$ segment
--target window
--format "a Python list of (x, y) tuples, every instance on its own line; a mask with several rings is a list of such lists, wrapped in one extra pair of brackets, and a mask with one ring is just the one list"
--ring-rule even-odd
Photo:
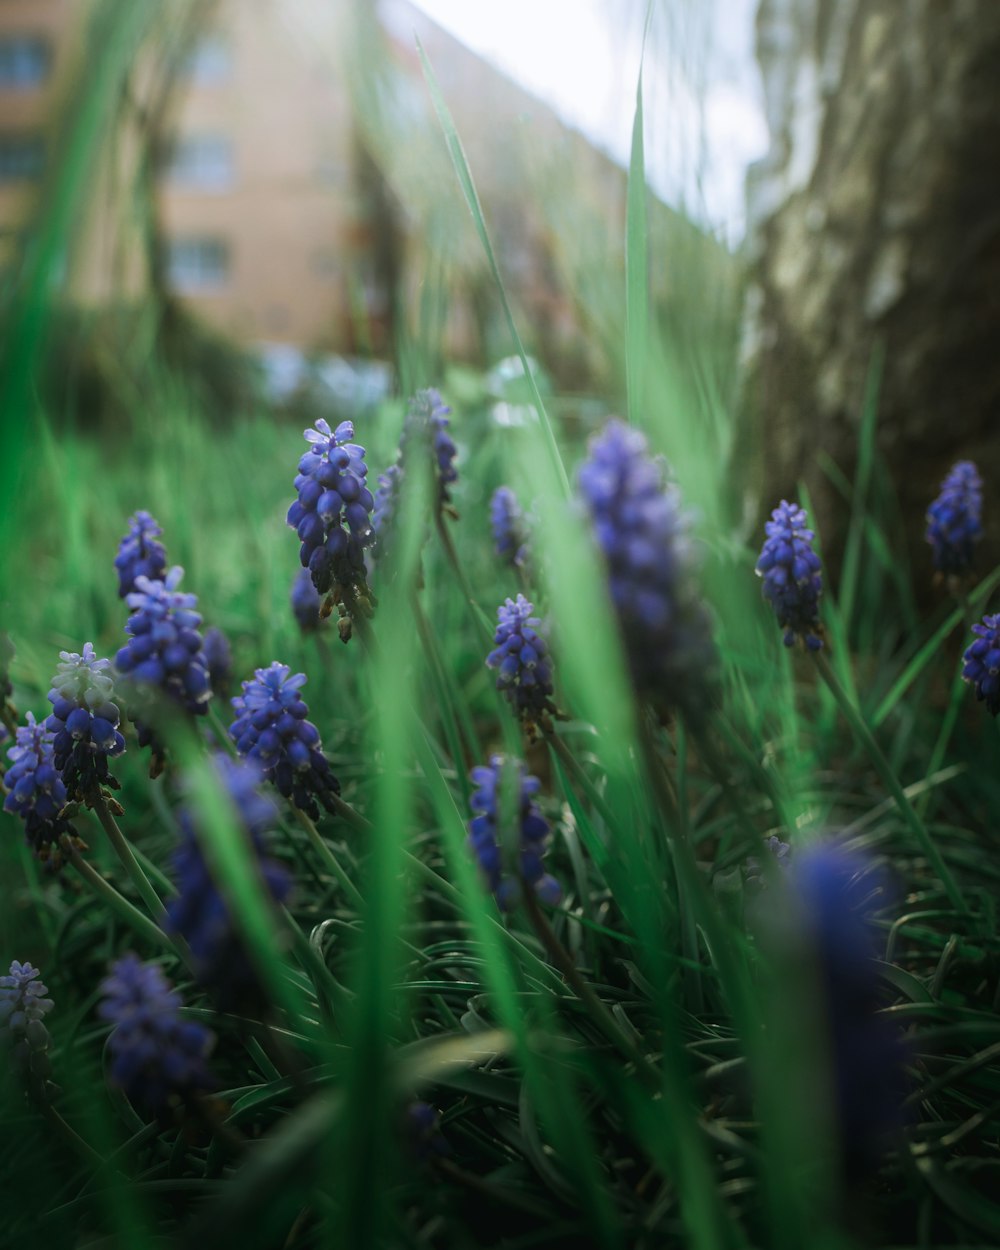
[(0, 184), (36, 180), (42, 175), (44, 162), (44, 145), (40, 136), (28, 134), (9, 134), (0, 134)]
[(51, 63), (51, 47), (44, 38), (31, 35), (15, 35), (0, 38), (0, 89), (24, 90), (38, 86), (47, 78)]
[(229, 80), (232, 68), (232, 57), (230, 44), (226, 37), (220, 34), (210, 34), (201, 37), (193, 47), (185, 62), (184, 72), (190, 83), (199, 86), (217, 86)]
[(182, 136), (176, 138), (169, 149), (165, 163), (165, 175), (176, 185), (198, 190), (219, 191), (228, 189), (234, 181), (234, 167), (232, 143), (226, 136), (207, 134)]
[(229, 247), (223, 240), (212, 238), (188, 238), (170, 241), (167, 245), (166, 264), (168, 279), (174, 289), (183, 293), (210, 292), (224, 287), (228, 281), (230, 266)]

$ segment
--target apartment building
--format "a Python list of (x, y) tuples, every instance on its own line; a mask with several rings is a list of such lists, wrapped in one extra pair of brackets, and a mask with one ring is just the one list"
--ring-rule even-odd
[[(448, 290), (441, 331), (454, 354), (476, 356), (487, 346), (482, 310), (489, 282), (485, 261), (445, 152), (413, 46), (417, 30), (459, 120), (512, 295), (556, 352), (570, 350), (580, 333), (579, 316), (554, 263), (562, 240), (529, 186), (541, 170), (575, 183), (574, 202), (618, 232), (624, 215), (625, 173), (541, 105), (402, 0), (383, 0), (377, 45), (359, 58), (350, 43), (357, 7), (324, 0), (218, 0), (182, 58), (155, 152), (156, 279), (206, 323), (242, 344), (281, 343), (327, 352), (387, 351), (390, 317), (399, 306), (417, 308), (433, 279)], [(38, 195), (91, 2), (87, 0), (4, 0), (0, 7), (0, 269), (13, 267)], [(118, 171), (108, 182), (67, 270), (66, 295), (85, 304), (134, 299), (150, 276), (137, 254), (138, 236), (129, 224), (129, 180)], [(380, 80), (378, 99), (366, 88)]]

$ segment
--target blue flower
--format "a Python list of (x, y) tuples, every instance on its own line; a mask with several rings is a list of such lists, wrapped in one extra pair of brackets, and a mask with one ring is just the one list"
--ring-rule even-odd
[[(469, 823), (469, 842), (485, 879), (501, 910), (510, 910), (522, 898), (522, 884), (528, 885), (543, 902), (555, 906), (563, 895), (559, 883), (544, 871), (543, 861), (550, 835), (549, 826), (532, 798), (540, 790), (540, 783), (535, 777), (526, 775), (523, 766), (497, 755), (492, 757), (488, 766), (478, 766), (472, 770), (471, 778), (477, 787), (470, 800), (472, 809), (476, 814)], [(510, 839), (516, 847), (509, 858), (507, 851), (508, 840), (504, 810), (506, 784), (509, 780), (512, 788), (510, 817), (514, 824)]]
[(115, 1026), (108, 1040), (112, 1078), (132, 1102), (162, 1113), (173, 1099), (190, 1097), (214, 1087), (205, 1061), (214, 1039), (210, 1031), (199, 1023), (181, 1018), (182, 1000), (155, 963), (143, 963), (131, 952), (115, 962), (100, 987), (103, 996), (98, 1015)]
[(772, 520), (765, 525), (767, 537), (756, 565), (756, 573), (763, 578), (763, 594), (774, 610), (779, 624), (785, 631), (783, 641), (786, 646), (792, 646), (797, 636), (801, 637), (808, 649), (817, 650), (823, 646), (818, 608), (818, 602), (822, 589), (820, 557), (811, 549), (815, 533), (807, 527), (807, 515), (801, 507), (783, 500), (772, 512)]
[(982, 482), (975, 465), (969, 461), (960, 461), (954, 465), (942, 483), (940, 494), (931, 505), (926, 515), (927, 522), (926, 539), (931, 546), (934, 565), (937, 570), (945, 574), (966, 574), (972, 566), (974, 545), (981, 537)]
[(649, 456), (645, 437), (616, 418), (589, 445), (590, 456), (579, 471), (579, 488), (607, 568), (609, 596), (616, 611), (635, 689), (662, 710), (678, 704), (690, 715), (697, 715), (704, 706), (705, 680), (716, 662), (709, 616), (696, 584), (696, 550), (689, 536), (690, 522), (681, 510), (677, 490), (664, 486), (662, 468)]
[[(257, 977), (247, 954), (239, 927), (233, 920), (225, 896), (219, 891), (204, 853), (202, 817), (197, 811), (186, 807), (180, 814), (182, 837), (172, 862), (179, 894), (167, 905), (170, 930), (186, 939), (193, 956), (198, 979), (212, 990), (221, 1009), (240, 1008), (259, 998), (261, 993)], [(276, 826), (279, 814), (273, 802), (258, 791), (262, 776), (260, 767), (253, 761), (234, 761), (219, 753), (214, 760), (215, 770), (235, 810), (239, 829), (255, 861), (269, 897), (276, 903), (284, 902), (291, 887), (291, 878), (280, 862), (264, 854), (264, 835)]]
[(86, 642), (82, 654), (63, 652), (47, 696), (54, 709), (44, 724), (53, 734), (53, 757), (55, 766), (61, 774), (69, 799), (93, 806), (101, 797), (101, 786), (119, 789), (119, 781), (109, 772), (108, 759), (120, 756), (125, 750), (125, 739), (119, 731), (120, 711), (115, 701), (110, 660), (97, 658), (92, 643)]
[(164, 547), (157, 539), (163, 531), (148, 511), (138, 511), (128, 520), (129, 530), (121, 542), (114, 563), (119, 579), (119, 597), (124, 599), (136, 589), (136, 579), (141, 576), (154, 580), (162, 580), (166, 571), (167, 561)]
[(184, 570), (178, 566), (171, 570), (164, 581), (151, 580), (141, 576), (136, 579), (136, 591), (128, 595), (127, 604), (133, 611), (124, 628), (131, 638), (115, 657), (115, 668), (130, 679), (136, 692), (139, 720), (134, 715), (140, 746), (153, 746), (154, 770), (162, 764), (163, 749), (149, 723), (150, 717), (155, 716), (161, 699), (191, 715), (207, 713), (211, 690), (208, 665), (199, 628), (202, 619), (196, 610), (197, 596), (176, 589)]
[(43, 1020), (55, 1004), (47, 997), (48, 989), (39, 979), (41, 972), (30, 964), (15, 960), (10, 964), (9, 975), (0, 976), (0, 1044), (10, 1048), (11, 1065), (34, 1095), (45, 1095), (50, 1069), (48, 1055), (51, 1039)]
[(523, 568), (527, 562), (527, 533), (525, 521), (514, 491), (506, 486), (499, 486), (492, 495), (490, 503), (490, 517), (496, 555), (507, 566)]
[(207, 667), (212, 693), (224, 696), (228, 694), (232, 678), (232, 656), (230, 644), (224, 632), (213, 625), (205, 631), (203, 639), (203, 654)]
[(312, 446), (300, 459), (294, 485), (299, 495), (287, 513), (287, 524), (295, 529), (301, 543), (300, 563), (309, 570), (319, 594), (332, 592), (338, 602), (346, 595), (367, 597), (365, 551), (374, 541), (370, 518), (375, 502), (365, 483), (367, 472), (364, 448), (352, 442), (354, 435), (353, 423), (345, 420), (332, 431), (326, 420), (318, 419), (315, 429), (306, 430), (304, 436)]
[(990, 715), (996, 716), (1000, 710), (1000, 614), (984, 616), (982, 624), (972, 625), (972, 632), (978, 636), (965, 651), (962, 678), (974, 686), (977, 699), (985, 702)]
[(506, 697), (518, 716), (530, 730), (539, 720), (544, 720), (557, 709), (552, 701), (554, 691), (547, 643), (537, 630), (541, 620), (533, 615), (534, 607), (523, 595), (518, 594), (516, 601), (509, 598), (497, 609), (498, 623), (494, 637), (496, 647), (487, 658), (486, 663), (489, 668), (497, 670), (496, 686)]
[(424, 444), (430, 452), (437, 486), (437, 510), (446, 509), (450, 503), (450, 487), (458, 478), (454, 462), (458, 451), (450, 433), (448, 415), (452, 410), (445, 405), (439, 392), (430, 388), (419, 391), (412, 397), (404, 423), (400, 444), (400, 463), (406, 466), (413, 456), (415, 444)]
[(906, 1089), (903, 1045), (898, 1030), (879, 1013), (881, 994), (877, 967), (878, 943), (872, 917), (885, 906), (890, 892), (885, 875), (861, 854), (829, 841), (798, 851), (785, 877), (790, 887), (792, 929), (785, 937), (799, 946), (816, 971), (822, 994), (829, 1039), (833, 1108), (837, 1118), (842, 1156), (846, 1170), (853, 1173), (869, 1165), (877, 1156), (888, 1134), (903, 1124)]
[(281, 794), (314, 819), (320, 815), (317, 800), (328, 810), (334, 810), (334, 800), (341, 788), (322, 752), (319, 731), (307, 718), (308, 708), (299, 691), (307, 679), (305, 674), (290, 675), (290, 668), (275, 661), (269, 667), (256, 670), (254, 678), (243, 683), (243, 695), (231, 700), (237, 716), (229, 731), (240, 755), (256, 760), (262, 768), (264, 777), (275, 785)]
[(304, 634), (315, 632), (321, 623), (321, 599), (308, 570), (299, 568), (293, 582), (290, 598), (292, 610), (300, 630)]
[(21, 817), (25, 826), (26, 840), (39, 861), (52, 870), (60, 868), (63, 861), (59, 843), (64, 833), (71, 838), (78, 849), (84, 848), (65, 812), (68, 797), (66, 788), (54, 761), (53, 734), (43, 725), (38, 724), (30, 711), (24, 725), (17, 728), (15, 745), (6, 752), (11, 763), (3, 779), (7, 793), (3, 810)]

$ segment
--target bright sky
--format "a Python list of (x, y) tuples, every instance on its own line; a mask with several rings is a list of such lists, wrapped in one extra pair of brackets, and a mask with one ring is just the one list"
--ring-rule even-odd
[[(742, 236), (744, 225), (743, 177), (749, 162), (762, 156), (768, 144), (759, 81), (753, 56), (753, 18), (756, 0), (660, 0), (655, 12), (653, 45), (647, 52), (644, 80), (645, 156), (649, 183), (666, 202), (683, 207), (734, 242)], [(412, 0), (417, 7), (540, 99), (624, 165), (628, 163), (645, 5), (622, 0)]]

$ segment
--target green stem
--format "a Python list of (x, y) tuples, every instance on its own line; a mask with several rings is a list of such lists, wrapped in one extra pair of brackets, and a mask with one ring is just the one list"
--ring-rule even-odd
[(610, 808), (598, 789), (563, 741), (553, 730), (543, 730), (544, 736), (550, 747), (587, 795), (593, 805), (611, 831), (617, 830), (618, 822)]
[(853, 733), (866, 751), (880, 777), (890, 792), (905, 822), (924, 852), (954, 907), (965, 916), (971, 915), (971, 911), (926, 827), (907, 798), (889, 763), (868, 727), (840, 684), (823, 651), (811, 652), (821, 677), (826, 683)]
[(107, 836), (133, 884), (145, 903), (156, 924), (162, 928), (166, 920), (166, 915), (162, 902), (142, 869), (127, 840), (114, 819), (104, 799), (100, 797), (94, 805), (94, 810)]
[(367, 834), (374, 832), (374, 826), (353, 807), (338, 796), (334, 796), (332, 800), (333, 811), (346, 822), (352, 825), (361, 832)]
[(493, 629), (477, 603), (473, 592), (457, 554), (450, 534), (444, 522), (443, 516), (439, 512), (435, 517), (437, 531), (448, 561), (470, 611), (476, 627), (482, 637), (487, 651), (494, 647)]
[(64, 836), (60, 844), (64, 853), (78, 873), (99, 896), (128, 924), (143, 938), (155, 945), (170, 946), (170, 940), (163, 931), (119, 893), (117, 889), (94, 869), (80, 854), (69, 837)]
[(311, 818), (303, 811), (293, 804), (293, 810), (313, 846), (333, 875), (342, 886), (354, 905), (360, 909), (364, 904), (362, 896), (333, 853), (327, 842), (320, 834)]

